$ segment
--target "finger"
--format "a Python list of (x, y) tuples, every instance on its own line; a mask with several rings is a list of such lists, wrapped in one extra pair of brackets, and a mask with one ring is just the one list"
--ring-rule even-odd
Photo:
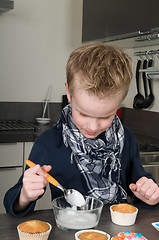
[(133, 184), (133, 183), (129, 185), (130, 190), (132, 191), (136, 191), (137, 189), (136, 184)]
[(148, 192), (147, 190), (145, 197), (146, 195), (146, 199), (147, 198), (151, 201), (157, 201), (155, 200), (159, 199), (159, 188), (157, 184), (155, 182), (152, 187), (148, 189)]
[[(23, 180), (23, 184), (25, 187), (26, 188), (30, 189), (34, 188), (32, 189), (45, 188), (43, 187), (47, 186), (47, 182), (45, 178), (43, 176), (37, 175), (32, 175), (28, 177), (24, 177)], [(39, 183), (39, 187), (38, 188), (36, 187)]]
[(44, 171), (49, 172), (52, 168), (52, 166), (50, 165), (43, 165), (42, 168)]
[(27, 174), (42, 175), (40, 176), (46, 177), (47, 176), (45, 172), (44, 172), (39, 164), (36, 165), (26, 170), (27, 172)]
[(137, 187), (136, 191), (139, 192), (141, 192), (141, 189), (144, 185), (148, 179), (149, 178), (143, 177), (141, 177), (136, 183), (136, 189)]
[(159, 188), (151, 195), (152, 196), (148, 199), (153, 202), (157, 202), (158, 204), (159, 200)]
[(141, 195), (145, 197), (146, 199), (150, 199), (150, 198), (158, 188), (158, 185), (151, 179), (146, 178), (144, 182), (143, 180), (141, 187), (140, 185), (140, 191), (139, 191)]
[(29, 200), (32, 201), (36, 200), (38, 197), (44, 193), (44, 189), (37, 189), (39, 190), (34, 191), (36, 190), (32, 191), (28, 191), (27, 194)]
[(147, 197), (145, 198), (149, 198), (152, 193), (154, 192), (152, 187), (151, 186), (151, 182), (149, 181), (144, 182), (146, 183), (142, 183), (144, 184), (140, 186), (140, 191), (138, 191), (142, 194), (140, 195)]

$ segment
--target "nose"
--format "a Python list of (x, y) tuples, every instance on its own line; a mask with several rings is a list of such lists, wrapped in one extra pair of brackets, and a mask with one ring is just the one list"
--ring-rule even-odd
[(100, 125), (98, 119), (91, 119), (90, 121), (89, 119), (88, 125), (88, 129), (93, 132), (93, 131), (97, 131), (99, 129)]

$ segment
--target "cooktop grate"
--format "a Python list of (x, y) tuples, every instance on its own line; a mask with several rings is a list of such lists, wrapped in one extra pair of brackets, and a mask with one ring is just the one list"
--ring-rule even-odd
[(37, 127), (29, 123), (23, 122), (25, 121), (15, 120), (10, 120), (6, 121), (0, 121), (0, 131), (32, 131), (36, 130)]

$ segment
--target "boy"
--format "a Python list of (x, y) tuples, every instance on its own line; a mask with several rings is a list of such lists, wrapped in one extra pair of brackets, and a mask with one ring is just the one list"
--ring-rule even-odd
[[(4, 200), (4, 204), (7, 212), (17, 216), (23, 216), (34, 209), (36, 201), (44, 192), (47, 184), (44, 173), (41, 168), (48, 172), (60, 182), (66, 189), (73, 188), (78, 190), (84, 195), (89, 195), (102, 200), (106, 204), (110, 204), (120, 202), (126, 202), (128, 194), (131, 197), (132, 203), (138, 206), (143, 205), (147, 207), (151, 205), (156, 205), (159, 201), (159, 188), (150, 175), (145, 172), (140, 162), (138, 147), (134, 137), (130, 130), (123, 126), (116, 114), (117, 109), (127, 94), (132, 76), (131, 67), (131, 61), (128, 55), (119, 48), (98, 43), (89, 43), (78, 48), (71, 54), (66, 67), (67, 79), (66, 88), (68, 100), (71, 103), (63, 109), (61, 117), (57, 124), (37, 138), (30, 155), (29, 159), (38, 165), (27, 169), (16, 185), (7, 192)], [(52, 199), (62, 195), (62, 191), (50, 184)]]

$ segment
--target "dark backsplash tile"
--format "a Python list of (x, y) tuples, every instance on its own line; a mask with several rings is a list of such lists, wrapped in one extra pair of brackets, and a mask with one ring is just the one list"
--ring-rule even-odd
[(159, 113), (145, 110), (139, 110), (128, 108), (123, 108), (122, 117), (122, 122), (128, 127), (136, 134), (140, 135), (144, 135), (153, 138), (158, 138), (159, 140)]
[[(43, 103), (41, 102), (0, 102), (0, 120), (20, 120), (28, 122), (35, 122), (37, 117), (42, 117), (43, 111)], [(49, 117), (47, 116), (48, 110), (51, 119), (51, 122), (55, 122), (59, 119), (61, 112), (62, 107), (62, 103), (49, 103), (48, 105), (48, 109), (47, 108), (45, 117)]]

